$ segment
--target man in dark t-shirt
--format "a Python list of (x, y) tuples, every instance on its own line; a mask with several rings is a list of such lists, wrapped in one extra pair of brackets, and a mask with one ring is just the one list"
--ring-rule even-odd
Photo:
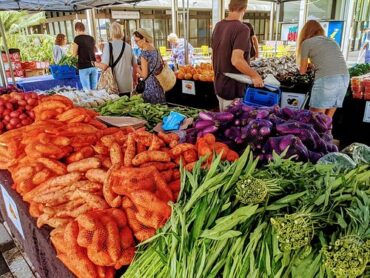
[(227, 106), (231, 104), (234, 99), (243, 97), (245, 91), (246, 85), (232, 79), (223, 74), (228, 73), (244, 74), (250, 77), (255, 87), (263, 87), (263, 81), (257, 72), (250, 68), (249, 64), (250, 48), (251, 50), (250, 39), (250, 29), (242, 22), (247, 6), (247, 0), (231, 0), (229, 4), (229, 14), (227, 18), (217, 23), (212, 34), (212, 49), (213, 53), (212, 60), (215, 73), (215, 79), (214, 83), (216, 95), (218, 96), (220, 106), (220, 110), (225, 110)]
[(93, 63), (96, 61), (95, 56), (95, 52), (96, 48), (95, 41), (93, 37), (85, 34), (85, 27), (83, 23), (77, 22), (75, 25), (75, 31), (77, 35), (74, 40), (74, 42), (72, 45), (72, 56), (78, 56), (78, 62), (77, 66), (79, 70), (79, 75), (82, 86), (84, 90), (95, 90), (97, 86), (98, 76), (98, 72)]

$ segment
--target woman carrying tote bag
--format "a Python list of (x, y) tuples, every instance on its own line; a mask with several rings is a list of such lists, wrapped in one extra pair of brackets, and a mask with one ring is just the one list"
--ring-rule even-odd
[[(118, 87), (118, 91), (120, 95), (130, 95), (133, 89), (137, 82), (136, 73), (137, 66), (136, 64), (136, 60), (130, 45), (129, 45), (123, 41), (124, 35), (122, 26), (119, 23), (115, 22), (110, 25), (110, 33), (112, 40), (112, 42), (104, 46), (101, 63), (95, 63), (95, 65), (105, 71), (110, 67), (113, 67), (112, 74), (114, 79)], [(108, 81), (109, 84), (104, 86), (107, 87), (115, 87), (109, 85), (111, 81)], [(99, 85), (104, 87), (103, 83)], [(103, 82), (102, 78), (99, 83)]]

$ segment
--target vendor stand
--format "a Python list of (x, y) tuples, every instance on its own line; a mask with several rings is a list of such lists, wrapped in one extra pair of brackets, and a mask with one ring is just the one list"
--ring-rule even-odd
[(31, 91), (41, 90), (42, 91), (46, 91), (56, 87), (70, 87), (79, 89), (83, 89), (80, 81), (79, 76), (73, 77), (75, 78), (61, 79), (55, 79), (50, 75), (42, 75), (44, 76), (39, 76), (19, 79), (16, 84), (17, 84), (17, 87), (26, 92)]

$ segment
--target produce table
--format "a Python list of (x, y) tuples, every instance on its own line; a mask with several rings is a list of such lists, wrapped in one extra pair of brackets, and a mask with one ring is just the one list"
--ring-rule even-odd
[(363, 122), (366, 101), (362, 100), (354, 99), (350, 96), (347, 96), (344, 101), (342, 109), (338, 109), (334, 117), (333, 122), (333, 132), (334, 138), (340, 140), (342, 146), (346, 146), (354, 142), (363, 143), (370, 146), (370, 138), (369, 134), (370, 128), (370, 123)]
[(59, 80), (53, 79), (52, 75), (42, 75), (44, 76), (39, 76), (21, 79), (21, 80), (17, 82), (17, 86), (22, 90), (26, 92), (31, 91), (39, 90), (44, 91), (49, 90), (58, 86), (69, 86), (75, 88), (82, 89), (82, 85), (81, 84), (78, 76), (74, 78), (66, 79)]
[[(39, 275), (46, 278), (65, 278), (74, 277), (71, 273), (56, 256), (56, 252), (49, 239), (49, 229), (45, 227), (41, 229), (37, 228), (35, 219), (31, 217), (28, 210), (28, 206), (16, 192), (11, 188), (12, 182), (13, 184), (9, 171), (0, 170), (0, 185), (1, 190), (0, 199), (0, 208), (1, 214), (10, 227), (12, 235), (14, 236), (21, 245)], [(12, 208), (8, 214), (5, 204), (8, 204), (13, 203)], [(16, 227), (12, 219), (18, 219), (21, 227)], [(4, 194), (6, 196), (4, 201)], [(9, 205), (6, 207), (9, 209)], [(23, 232), (24, 238), (22, 235)]]
[[(187, 80), (180, 80), (178, 79), (174, 88), (170, 91), (166, 93), (166, 99), (168, 103), (183, 105), (201, 109), (205, 109), (210, 110), (218, 108), (218, 101), (216, 96), (214, 90), (213, 82), (207, 82)], [(194, 87), (189, 89), (184, 86), (187, 84)]]

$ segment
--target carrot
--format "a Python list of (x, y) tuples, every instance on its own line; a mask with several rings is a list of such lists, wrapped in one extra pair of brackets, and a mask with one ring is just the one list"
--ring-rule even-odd
[(165, 145), (165, 144), (160, 138), (154, 135), (152, 136), (153, 138), (151, 144), (149, 148), (150, 152), (152, 150), (161, 150), (159, 149)]
[(37, 161), (42, 164), (47, 168), (53, 172), (58, 175), (63, 175), (67, 173), (67, 169), (65, 165), (59, 161), (47, 158), (38, 158)]
[(179, 141), (179, 139), (180, 139), (178, 135), (174, 133), (170, 133), (168, 134), (161, 132), (159, 132), (158, 135), (158, 137), (162, 139), (165, 143), (169, 144), (174, 141)]
[(110, 150), (110, 157), (112, 164), (122, 164), (124, 161), (123, 155), (121, 149), (121, 148), (117, 142), (115, 142), (111, 145)]
[(32, 183), (36, 185), (38, 185), (48, 180), (52, 175), (51, 171), (48, 169), (43, 169), (35, 174), (32, 179)]
[(198, 160), (198, 156), (196, 151), (194, 149), (190, 149), (190, 150), (185, 151), (183, 154), (185, 162), (188, 163), (194, 162)]
[[(136, 190), (138, 191), (131, 192), (129, 196), (129, 197), (133, 203), (139, 206), (141, 206), (147, 209), (157, 213), (161, 215), (166, 218), (167, 218), (171, 215), (171, 211), (170, 207), (153, 193), (143, 190)], [(172, 191), (171, 194), (172, 196)]]
[(156, 232), (156, 230), (151, 228), (145, 228), (141, 230), (134, 233), (134, 234), (138, 241), (142, 242), (154, 236)]
[(128, 137), (127, 142), (127, 146), (124, 157), (124, 166), (128, 167), (132, 166), (132, 161), (134, 158), (136, 154), (136, 147), (134, 138), (132, 134), (129, 134)]
[(111, 135), (106, 135), (100, 138), (100, 140), (105, 147), (110, 148), (113, 143), (117, 141), (116, 140), (113, 134), (109, 134)]
[(93, 157), (89, 158), (86, 158), (79, 161), (75, 162), (72, 163), (67, 166), (67, 171), (70, 172), (85, 172), (90, 169), (95, 169), (100, 167), (101, 165), (100, 159)]
[(113, 261), (117, 261), (121, 255), (121, 250), (120, 241), (119, 230), (117, 225), (113, 219), (107, 215), (106, 215), (101, 218), (103, 223), (104, 224), (107, 231), (107, 241), (106, 241), (108, 253)]
[(181, 181), (182, 180), (178, 179), (176, 180), (175, 180), (168, 185), (168, 186), (174, 194), (174, 192), (179, 192), (181, 188)]
[(94, 155), (94, 151), (93, 147), (89, 146), (85, 146), (87, 147), (83, 147), (78, 151), (72, 154), (68, 157), (67, 156), (67, 161), (69, 164), (75, 162), (79, 161), (83, 159), (91, 157)]
[(174, 148), (171, 149), (171, 153), (173, 157), (176, 157), (189, 150), (191, 150), (195, 149), (195, 146), (193, 144), (187, 143), (177, 144)]
[(157, 151), (145, 151), (147, 152), (143, 152), (135, 156), (136, 157), (132, 160), (132, 164), (136, 166), (138, 166), (144, 163), (153, 161), (162, 162), (170, 162), (171, 160), (171, 158), (169, 154), (165, 152)]
[(126, 141), (128, 137), (127, 134), (124, 133), (124, 131), (120, 130), (113, 134), (113, 135), (118, 144), (124, 144)]
[(176, 170), (173, 170), (172, 180), (176, 180), (181, 178), (181, 174), (179, 170), (178, 169), (174, 169)]
[(221, 155), (221, 159), (224, 160), (226, 159), (227, 155), (227, 154), (229, 150), (228, 146), (226, 144), (218, 142), (217, 141), (214, 145), (215, 151), (217, 155)]
[(48, 155), (54, 155), (60, 153), (62, 151), (61, 148), (55, 145), (51, 144), (45, 145), (40, 143), (35, 145), (35, 150), (41, 153), (41, 154)]
[(86, 203), (92, 208), (97, 209), (103, 209), (108, 208), (108, 204), (107, 203), (104, 199), (99, 196), (95, 194), (92, 194), (88, 192), (81, 190), (77, 190), (76, 192), (78, 193), (81, 198), (85, 199)]
[(95, 230), (93, 235), (92, 242), (88, 247), (87, 250), (87, 255), (88, 257), (94, 264), (102, 266), (110, 265), (114, 262), (108, 253), (108, 252), (104, 247), (106, 241), (108, 237), (108, 233), (104, 226), (100, 226), (97, 230)]
[(131, 229), (127, 226), (121, 228), (120, 235), (120, 240), (122, 249), (126, 249), (130, 247), (135, 246), (135, 244), (133, 236)]
[(59, 146), (66, 146), (70, 145), (71, 141), (68, 137), (60, 136), (56, 136), (51, 139), (51, 143), (56, 145)]
[[(110, 183), (111, 179), (106, 179), (106, 180), (103, 185), (103, 195), (106, 201), (111, 207), (115, 208), (120, 206), (122, 201), (121, 197), (116, 194), (112, 189), (112, 184)], [(109, 176), (111, 171), (111, 168), (108, 172), (107, 176)], [(112, 166), (115, 167), (117, 166)]]
[(201, 157), (205, 156), (209, 156), (212, 155), (212, 150), (207, 142), (204, 138), (199, 138), (197, 142), (198, 150), (198, 155)]
[(106, 125), (99, 121), (95, 119), (91, 119), (88, 121), (88, 125), (89, 124), (99, 129), (99, 130), (106, 129), (107, 127)]
[(71, 142), (71, 146), (74, 148), (80, 148), (88, 146), (90, 146), (96, 143), (97, 139), (96, 135), (94, 134), (86, 134), (84, 135), (79, 135), (72, 137)]
[(176, 168), (176, 164), (172, 162), (149, 162), (140, 165), (140, 168), (144, 168), (152, 166), (156, 168), (159, 171), (164, 171)]
[(118, 261), (116, 263), (114, 267), (117, 270), (121, 268), (122, 266), (131, 264), (132, 260), (134, 259), (135, 253), (135, 249), (134, 247), (130, 247), (126, 249), (125, 249), (122, 251), (122, 255)]
[(137, 206), (137, 210), (138, 210), (135, 215), (138, 221), (144, 225), (150, 228), (157, 229), (162, 228), (165, 223), (167, 219), (163, 218), (161, 215), (157, 214), (150, 210), (148, 210), (139, 206)]
[(89, 180), (93, 182), (95, 182), (103, 184), (105, 181), (107, 177), (107, 172), (102, 169), (91, 169), (86, 172), (85, 177)]
[(192, 171), (195, 166), (197, 162), (193, 162), (185, 165), (185, 169), (190, 172)]
[(133, 208), (134, 206), (133, 202), (127, 197), (123, 197), (122, 200), (122, 207), (125, 209), (129, 208)]
[(114, 208), (110, 210), (111, 214), (115, 221), (118, 226), (118, 228), (122, 229), (127, 226), (127, 218), (125, 213), (122, 209)]
[(98, 154), (104, 155), (108, 155), (109, 153), (109, 149), (103, 145), (101, 141), (99, 141), (94, 145), (92, 146), (93, 150)]
[(216, 139), (214, 135), (210, 133), (206, 134), (204, 137), (203, 135), (204, 140), (208, 143), (206, 144), (213, 145), (214, 145), (216, 141)]
[(232, 162), (237, 160), (238, 158), (239, 160), (239, 156), (238, 153), (234, 152), (236, 151), (229, 150), (227, 154), (226, 160)]
[(147, 151), (147, 147), (144, 145), (140, 143), (136, 143), (137, 153), (137, 154)]
[(50, 96), (46, 96), (45, 98), (41, 98), (41, 103), (56, 101), (64, 103), (66, 107), (73, 107), (73, 102), (68, 98), (64, 96), (60, 95), (52, 95)]
[(73, 186), (77, 189), (92, 193), (96, 192), (99, 193), (102, 191), (102, 186), (100, 183), (94, 182), (87, 180), (81, 180), (83, 181), (79, 181), (73, 184)]
[(131, 208), (127, 208), (126, 210), (127, 218), (129, 226), (135, 234), (138, 231), (142, 230), (142, 229), (146, 227), (138, 221), (135, 214), (136, 214), (136, 212), (135, 210)]

